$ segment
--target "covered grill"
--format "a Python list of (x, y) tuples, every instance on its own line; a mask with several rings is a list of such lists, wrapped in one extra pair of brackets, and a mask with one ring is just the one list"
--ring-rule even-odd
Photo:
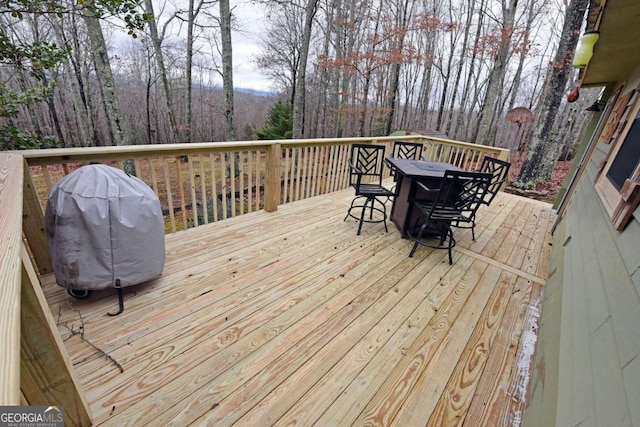
[(50, 252), (56, 280), (59, 285), (68, 289), (70, 294), (77, 297), (87, 296), (89, 291), (113, 287), (118, 289), (121, 309), (123, 309), (121, 288), (145, 282), (162, 274), (165, 259), (164, 221), (158, 198), (149, 186), (139, 179), (120, 170), (106, 165), (90, 165), (79, 168), (62, 179), (50, 191), (46, 208), (45, 221)]

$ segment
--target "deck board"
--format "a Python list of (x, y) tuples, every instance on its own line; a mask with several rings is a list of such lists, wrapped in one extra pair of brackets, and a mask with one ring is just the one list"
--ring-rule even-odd
[[(104, 315), (118, 306), (113, 290), (96, 291), (88, 300), (71, 299), (50, 274), (42, 278), (43, 289), (90, 405), (95, 425), (334, 425), (481, 425), (501, 420), (513, 425), (518, 408), (511, 395), (526, 385), (527, 371), (523, 329), (535, 322), (535, 310), (540, 308), (549, 254), (550, 231), (555, 215), (549, 205), (500, 192), (490, 207), (479, 210), (475, 242), (469, 230), (457, 229), (453, 266), (448, 265), (446, 251), (420, 247), (413, 258), (407, 258), (412, 242), (402, 239), (391, 222), (387, 234), (381, 224), (365, 224), (361, 236), (356, 236), (356, 221), (343, 219), (353, 191), (347, 190), (279, 206), (276, 213), (255, 212), (170, 235), (166, 239), (167, 260), (161, 278), (125, 290), (125, 312), (115, 318)], [(123, 372), (95, 348), (101, 349), (123, 367)], [(91, 346), (78, 334), (81, 323)]]

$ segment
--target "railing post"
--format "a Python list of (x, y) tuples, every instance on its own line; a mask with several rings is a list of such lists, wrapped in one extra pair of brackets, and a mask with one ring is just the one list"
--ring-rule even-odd
[(22, 210), (22, 175), (20, 170), (22, 166), (22, 156), (7, 152), (0, 154), (0, 225), (0, 284), (0, 339), (2, 347), (0, 354), (0, 405), (17, 405), (21, 404), (20, 395), (20, 281), (21, 274), (20, 265), (20, 251), (22, 239), (22, 232), (20, 227)]
[(23, 215), (22, 228), (28, 242), (30, 249), (38, 270), (40, 274), (46, 274), (52, 272), (52, 267), (45, 230), (43, 210), (41, 206), (37, 192), (30, 173), (28, 164), (25, 159), (24, 164)]
[(273, 212), (277, 210), (277, 207), (280, 201), (281, 187), (281, 167), (282, 147), (280, 143), (273, 143), (267, 147), (266, 152), (265, 179), (264, 202), (264, 208), (266, 212)]

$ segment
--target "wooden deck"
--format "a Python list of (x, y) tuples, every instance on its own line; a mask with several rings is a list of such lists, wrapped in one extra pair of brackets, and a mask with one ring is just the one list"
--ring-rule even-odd
[(448, 266), (446, 251), (420, 247), (413, 259), (407, 257), (412, 242), (401, 239), (392, 222), (386, 234), (381, 224), (364, 224), (362, 236), (356, 236), (356, 222), (343, 220), (353, 190), (348, 190), (280, 206), (275, 213), (257, 212), (167, 236), (167, 262), (161, 279), (125, 289), (125, 313), (113, 318), (104, 314), (118, 310), (114, 290), (95, 292), (88, 300), (74, 300), (48, 276), (42, 279), (45, 293), (87, 397), (95, 425), (165, 426), (170, 425), (281, 425), (510, 426), (519, 425), (525, 399), (550, 251), (550, 229), (555, 216), (549, 205), (500, 192), (491, 207), (481, 207), (475, 243), (468, 230), (455, 230), (459, 245), (454, 251), (454, 266)]

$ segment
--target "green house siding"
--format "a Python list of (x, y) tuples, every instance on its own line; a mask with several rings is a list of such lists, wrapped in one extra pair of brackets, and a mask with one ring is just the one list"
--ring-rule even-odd
[(524, 426), (640, 426), (640, 260), (640, 225), (637, 214), (622, 233), (615, 230), (593, 184), (599, 163), (606, 154), (606, 150), (600, 147), (594, 153), (563, 217), (554, 234), (553, 263), (545, 290), (533, 383), (531, 403), (525, 414)]

